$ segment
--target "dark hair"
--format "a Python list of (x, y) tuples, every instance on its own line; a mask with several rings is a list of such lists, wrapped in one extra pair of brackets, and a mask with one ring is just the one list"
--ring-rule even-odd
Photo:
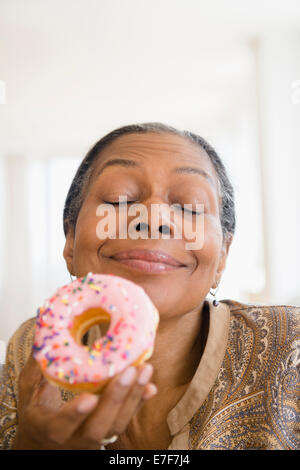
[(234, 234), (236, 219), (235, 215), (234, 192), (223, 163), (214, 149), (202, 137), (187, 131), (180, 131), (173, 127), (154, 122), (155, 123), (147, 123), (130, 125), (119, 128), (109, 133), (99, 140), (89, 151), (80, 165), (70, 186), (65, 203), (63, 215), (63, 223), (65, 236), (70, 228), (75, 229), (79, 212), (83, 202), (86, 189), (88, 186), (93, 169), (93, 164), (97, 159), (104, 148), (110, 143), (122, 135), (136, 133), (161, 133), (174, 134), (185, 138), (191, 142), (197, 144), (206, 152), (212, 163), (219, 179), (221, 194), (221, 211), (220, 218), (224, 239)]

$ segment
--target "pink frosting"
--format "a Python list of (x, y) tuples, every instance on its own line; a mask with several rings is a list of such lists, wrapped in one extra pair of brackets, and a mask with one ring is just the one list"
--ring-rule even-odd
[[(34, 357), (48, 376), (58, 382), (70, 384), (92, 383), (96, 384), (118, 373), (136, 360), (147, 350), (153, 350), (156, 330), (159, 319), (157, 311), (143, 289), (139, 286), (128, 280), (116, 276), (89, 273), (85, 277), (77, 279), (71, 283), (62, 287), (38, 309), (37, 314), (35, 337), (33, 348)], [(100, 307), (108, 313), (111, 319), (108, 331), (104, 336), (96, 340), (91, 348), (77, 343), (70, 332), (74, 317), (80, 315), (87, 310), (96, 307)]]

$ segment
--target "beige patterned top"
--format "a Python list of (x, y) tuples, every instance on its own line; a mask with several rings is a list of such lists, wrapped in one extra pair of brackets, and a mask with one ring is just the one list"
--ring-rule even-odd
[[(225, 449), (269, 449), (273, 450), (284, 449), (295, 450), (300, 448), (300, 307), (250, 305), (230, 300), (222, 300), (216, 308), (207, 300), (205, 305), (209, 312), (209, 331), (206, 345), (197, 370), (186, 392), (169, 414), (167, 420), (173, 439), (168, 449)], [(0, 449), (11, 449), (17, 426), (18, 376), (31, 352), (35, 318), (22, 324), (13, 336), (8, 344), (5, 368), (0, 385)], [(68, 401), (73, 395), (69, 393), (61, 390), (62, 398)], [(93, 341), (94, 331), (89, 338), (89, 343)]]

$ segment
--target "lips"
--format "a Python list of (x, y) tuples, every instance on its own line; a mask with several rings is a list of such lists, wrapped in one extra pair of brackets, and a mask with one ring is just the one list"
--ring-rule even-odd
[(186, 266), (178, 260), (164, 252), (153, 250), (129, 250), (127, 251), (123, 251), (110, 256), (110, 258), (118, 262), (138, 270), (150, 273), (160, 273), (175, 270)]

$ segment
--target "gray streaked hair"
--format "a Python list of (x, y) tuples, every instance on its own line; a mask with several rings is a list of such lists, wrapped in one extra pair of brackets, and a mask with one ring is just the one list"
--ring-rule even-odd
[(63, 224), (65, 236), (70, 228), (75, 232), (78, 215), (85, 197), (86, 190), (90, 182), (94, 167), (94, 163), (98, 160), (103, 149), (119, 137), (123, 135), (135, 133), (155, 133), (174, 134), (184, 138), (197, 145), (206, 152), (216, 172), (219, 181), (221, 202), (220, 219), (224, 240), (234, 235), (236, 222), (235, 207), (233, 186), (229, 180), (224, 164), (214, 149), (206, 140), (194, 133), (187, 131), (182, 131), (170, 126), (157, 122), (149, 122), (151, 123), (134, 124), (121, 127), (109, 133), (99, 140), (88, 152), (81, 163), (73, 179), (66, 198), (63, 214)]

